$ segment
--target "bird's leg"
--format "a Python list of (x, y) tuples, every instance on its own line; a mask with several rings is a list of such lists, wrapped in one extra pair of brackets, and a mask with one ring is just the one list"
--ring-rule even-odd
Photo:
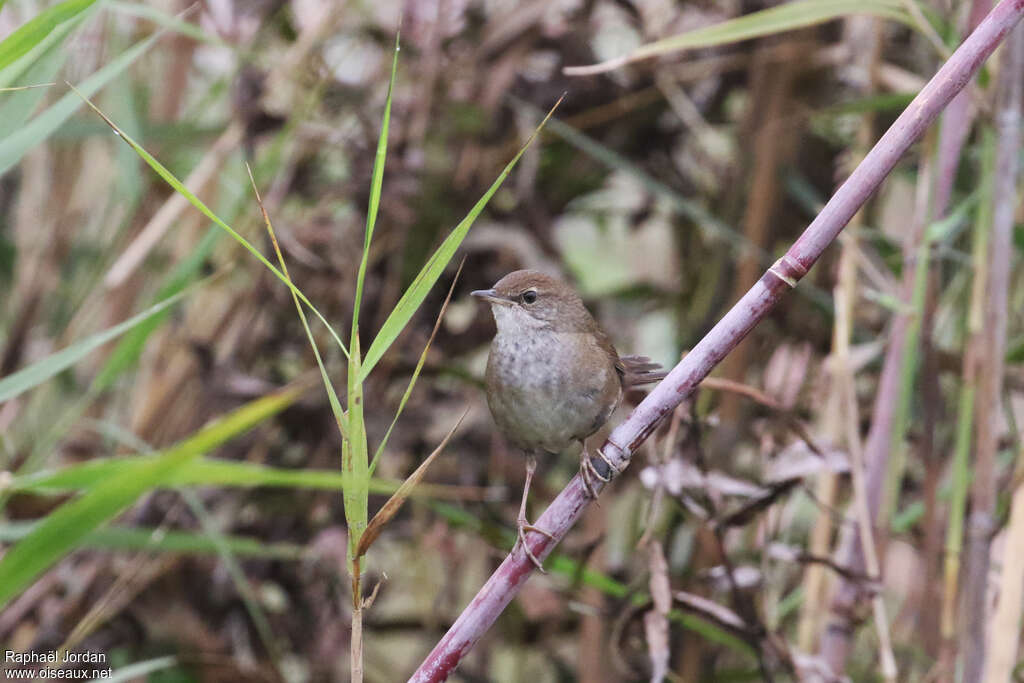
[(518, 539), (517, 544), (521, 544), (526, 555), (542, 573), (546, 573), (540, 560), (534, 555), (526, 541), (525, 532), (530, 531), (540, 533), (552, 540), (557, 540), (551, 533), (529, 523), (526, 516), (526, 508), (530, 486), (537, 465), (536, 456), (532, 453), (527, 455), (525, 484), (519, 514), (517, 519)]
[[(580, 472), (585, 487), (590, 497), (596, 500), (598, 496), (593, 486), (592, 477), (595, 477), (602, 482), (607, 483), (611, 481), (611, 476), (602, 475), (594, 466), (591, 462), (589, 454), (586, 447), (585, 441), (581, 441), (583, 448), (581, 459)], [(617, 471), (599, 449), (598, 450), (600, 457), (609, 465), (610, 471)]]

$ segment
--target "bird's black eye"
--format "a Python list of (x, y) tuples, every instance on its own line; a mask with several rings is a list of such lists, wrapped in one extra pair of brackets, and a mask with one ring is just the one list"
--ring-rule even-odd
[(531, 304), (536, 301), (538, 296), (536, 290), (527, 290), (521, 294), (521, 300), (526, 304)]

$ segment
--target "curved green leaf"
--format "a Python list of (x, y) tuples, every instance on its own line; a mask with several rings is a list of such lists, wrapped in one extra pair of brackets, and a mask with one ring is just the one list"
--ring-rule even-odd
[[(169, 553), (212, 554), (218, 553), (218, 544), (204, 534), (153, 528), (115, 526), (91, 531), (82, 540), (82, 547), (111, 550), (141, 551)], [(234, 554), (264, 558), (291, 560), (300, 559), (307, 554), (307, 549), (300, 545), (281, 543), (264, 543), (258, 539), (242, 536), (223, 536), (227, 546)], [(9, 522), (0, 525), (0, 542), (9, 543), (20, 541), (31, 533), (38, 524), (34, 522)]]
[(0, 380), (0, 404), (38, 385), (78, 362), (94, 350), (163, 311), (181, 300), (191, 290), (184, 290), (162, 301), (121, 323), (83, 339)]
[[(82, 100), (74, 93), (67, 93), (56, 102), (26, 124), (20, 127), (11, 134), (0, 140), (0, 175), (17, 164), (25, 153), (45, 140), (81, 107)], [(154, 34), (131, 47), (109, 63), (84, 80), (78, 87), (78, 91), (87, 97), (93, 94), (119, 75), (153, 45), (159, 35)]]
[(21, 26), (0, 43), (0, 69), (5, 68), (19, 58), (26, 54), (38, 45), (63, 24), (77, 17), (94, 4), (98, 0), (68, 0), (44, 11)]
[(632, 62), (689, 49), (717, 46), (808, 27), (849, 15), (871, 15), (916, 27), (914, 20), (904, 8), (901, 0), (798, 0), (713, 25), (666, 38), (642, 46), (624, 56), (594, 65), (565, 68), (566, 75), (587, 75), (611, 70)]
[(78, 96), (123, 140), (166, 182), (198, 210), (220, 228), (226, 232), (251, 254), (293, 292), (324, 324), (344, 355), (348, 356), (348, 350), (334, 329), (320, 312), (309, 300), (303, 292), (297, 287), (279, 270), (253, 245), (218, 216), (177, 178), (174, 174), (149, 153), (136, 141), (119, 127), (82, 93), (78, 91), (72, 86)]
[(359, 382), (364, 381), (376, 364), (402, 331), (449, 263), (475, 221), (524, 153), (528, 149), (560, 103), (561, 98), (540, 123), (523, 146), (506, 166), (495, 181), (459, 224), (455, 227), (425, 264), (393, 309), (367, 351), (359, 371)]
[(100, 482), (81, 496), (63, 505), (39, 522), (28, 535), (10, 549), (0, 560), (0, 609), (47, 569), (67, 554), (84, 543), (89, 534), (127, 508), (146, 492), (162, 485), (179, 469), (237, 435), (251, 428), (295, 401), (301, 392), (295, 388), (280, 391), (253, 401), (217, 420), (172, 448), (149, 458), (141, 466), (125, 468)]
[[(286, 469), (252, 463), (209, 458), (198, 458), (172, 473), (160, 484), (160, 488), (175, 488), (189, 486), (288, 487), (323, 490), (343, 490), (345, 476), (339, 470), (309, 469)], [(143, 468), (158, 455), (138, 455), (114, 458), (98, 458), (55, 470), (40, 471), (25, 475), (16, 475), (3, 489), (10, 492), (31, 492), (41, 494), (64, 494), (71, 491), (91, 489), (119, 473)], [(421, 483), (412, 495), (435, 499), (466, 499), (463, 487)], [(403, 482), (389, 479), (370, 478), (368, 491), (372, 494), (393, 494)], [(500, 490), (495, 490), (495, 496), (500, 496)]]

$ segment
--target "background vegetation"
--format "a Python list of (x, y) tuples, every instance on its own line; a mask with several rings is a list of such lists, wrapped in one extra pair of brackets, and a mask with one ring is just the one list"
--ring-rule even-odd
[[(815, 0), (794, 3), (633, 1), (336, 3), (317, 0), (200, 3), (10, 0), (0, 10), (0, 207), (0, 542), (0, 644), (17, 651), (102, 651), (123, 675), (165, 680), (349, 680), (363, 664), (367, 681), (404, 680), (511, 547), (524, 461), (497, 437), (484, 403), (481, 380), (493, 322), (469, 294), (516, 268), (538, 268), (571, 280), (624, 353), (643, 353), (672, 366), (797, 236), (841, 180), (989, 7), (989, 3)], [(856, 682), (882, 678), (891, 650), (900, 680), (950, 680), (958, 670), (1017, 675), (1019, 628), (1020, 591), (1021, 531), (1007, 524), (1018, 479), (1024, 406), (1024, 231), (1018, 181), (1021, 64), (1003, 52), (986, 69), (802, 284), (663, 427), (507, 611), (455, 675), (463, 680), (787, 680), (837, 666)], [(867, 458), (880, 566), (858, 556), (850, 461)], [(546, 461), (531, 496), (536, 511), (573, 475), (576, 462)], [(431, 453), (437, 454), (406, 505), (391, 496)], [(563, 92), (566, 98), (531, 146), (523, 147)], [(563, 68), (617, 59), (606, 68), (563, 73)]]

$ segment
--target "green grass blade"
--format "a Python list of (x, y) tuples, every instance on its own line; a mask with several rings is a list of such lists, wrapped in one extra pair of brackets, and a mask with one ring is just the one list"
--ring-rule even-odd
[(421, 354), (393, 418), (386, 431), (370, 463), (369, 474), (372, 476), (380, 457), (384, 450), (391, 434), (413, 390), (426, 359), (429, 350), (433, 342), (450, 301), (466, 258), (462, 259), (448, 292), (435, 321), (434, 326)]
[(177, 303), (191, 290), (179, 292), (121, 323), (79, 341), (0, 380), (0, 404), (38, 385), (78, 362), (97, 348), (133, 328), (141, 324)]
[(301, 390), (292, 387), (255, 400), (206, 426), (194, 435), (147, 461), (144, 466), (125, 469), (104, 480), (81, 496), (63, 505), (39, 522), (35, 528), (0, 559), (0, 609), (47, 569), (68, 553), (81, 545), (88, 534), (107, 522), (132, 504), (144, 493), (163, 484), (177, 469), (268, 418), (296, 400)]
[(997, 142), (991, 129), (984, 129), (981, 144), (979, 203), (973, 227), (972, 246), (972, 284), (966, 319), (965, 361), (959, 393), (950, 471), (950, 499), (945, 543), (944, 574), (944, 588), (941, 632), (944, 637), (951, 637), (956, 631), (957, 590), (960, 583), (961, 564), (967, 507), (972, 475), (970, 462), (976, 421), (975, 400), (979, 383), (978, 373), (967, 364), (975, 364), (974, 353), (984, 352), (979, 347), (985, 319), (985, 296), (988, 277), (988, 256), (992, 214), (996, 148)]
[[(82, 542), (82, 547), (107, 550), (140, 551), (165, 553), (209, 555), (218, 553), (218, 545), (205, 535), (192, 532), (135, 527), (112, 526), (95, 530), (85, 535)], [(225, 535), (223, 539), (228, 548), (235, 554), (255, 558), (289, 560), (303, 559), (307, 552), (303, 546), (283, 543), (264, 543), (258, 539), (234, 535)], [(9, 543), (20, 541), (32, 532), (38, 523), (33, 522), (7, 522), (0, 525), (0, 542)]]
[(66, 94), (40, 114), (8, 136), (0, 140), (0, 175), (18, 163), (26, 152), (44, 141), (78, 110), (82, 103), (76, 93), (90, 96), (121, 74), (154, 44), (159, 35), (154, 35), (137, 43), (83, 81), (74, 92)]
[[(343, 492), (344, 510), (349, 536), (349, 558), (353, 563), (357, 559), (356, 550), (362, 535), (366, 528), (368, 520), (369, 470), (368, 465), (368, 446), (364, 420), (362, 382), (360, 378), (361, 352), (358, 334), (353, 339), (354, 344), (349, 360), (347, 393), (348, 407), (347, 420), (349, 439), (343, 443), (342, 460), (342, 473), (344, 477), (345, 485)], [(357, 576), (358, 572), (353, 571), (353, 577)]]
[(0, 607), (5, 605), (40, 574), (65, 555), (82, 544), (86, 535), (124, 510), (148, 489), (154, 487), (192, 454), (180, 451), (173, 451), (149, 463), (148, 467), (121, 473), (105, 481), (81, 497), (65, 504), (49, 515), (25, 538), (10, 549), (0, 562)]
[(354, 338), (358, 333), (358, 324), (365, 277), (373, 234), (379, 208), (386, 157), (392, 99), (397, 70), (399, 50), (400, 48), (399, 35), (396, 34), (393, 58), (381, 127), (375, 157), (368, 204), (364, 246), (357, 277), (353, 308), (352, 325), (350, 346), (354, 345)]
[[(248, 487), (259, 486), (288, 486), (330, 489), (341, 489), (341, 474), (333, 470), (283, 469), (241, 462), (201, 458), (182, 468), (166, 479), (163, 486), (174, 487), (201, 485), (222, 485)], [(135, 468), (144, 468), (156, 455), (138, 455), (113, 458), (96, 458), (63, 468), (15, 476), (7, 486), (8, 490), (18, 492), (34, 492), (42, 494), (59, 494), (80, 489), (90, 489), (120, 471)]]
[[(66, 51), (60, 49), (60, 44), (55, 41), (48, 49), (41, 49), (38, 53), (25, 58), (24, 71), (18, 69), (20, 63), (8, 68), (8, 72), (20, 71), (17, 75), (10, 73), (11, 79), (23, 85), (20, 89), (8, 92), (0, 96), (0, 140), (4, 139), (18, 130), (38, 109), (40, 103), (52, 87), (57, 74), (67, 58)], [(0, 71), (0, 87), (7, 88), (3, 82), (8, 75)], [(77, 22), (68, 22), (66, 31), (70, 31)]]
[(443, 451), (469, 411), (468, 406), (464, 412), (435, 449), (423, 461), (410, 476), (406, 478), (395, 492), (375, 514), (361, 535), (355, 555), (359, 557), (363, 556), (379, 536), (383, 529), (397, 513), (411, 496), (424, 477), (431, 464)]
[(48, 36), (63, 24), (77, 17), (95, 3), (97, 0), (68, 0), (46, 10), (27, 22), (12, 33), (0, 43), (0, 69), (3, 69), (44, 41)]
[(61, 43), (67, 35), (82, 22), (89, 12), (74, 20), (63, 24), (27, 53), (6, 67), (0, 70), (0, 91), (5, 92), (16, 91), (23, 88), (37, 86), (43, 82), (52, 82), (48, 79), (37, 80), (38, 68), (41, 62), (51, 55), (57, 55), (66, 60), (67, 55), (61, 55)]
[(348, 349), (328, 321), (300, 290), (274, 266), (246, 239), (222, 220), (164, 166), (151, 155), (137, 142), (122, 130), (93, 103), (76, 90), (76, 92), (94, 112), (102, 118), (114, 131), (123, 140), (166, 182), (176, 191), (183, 195), (193, 206), (220, 228), (225, 231), (269, 270), (297, 296), (323, 323), (344, 354), (348, 356)]
[(730, 20), (659, 40), (642, 46), (624, 56), (595, 65), (566, 68), (565, 73), (569, 75), (585, 75), (610, 70), (638, 60), (664, 55), (688, 49), (703, 48), (733, 43), (813, 26), (846, 16), (855, 15), (869, 15), (902, 23), (916, 29), (917, 24), (899, 0), (799, 0), (752, 13)]
[[(169, 315), (170, 311), (164, 310), (144, 321), (129, 331), (113, 350), (93, 382), (93, 386), (98, 392), (108, 388), (121, 373), (135, 365), (149, 336), (160, 326)], [(217, 229), (211, 228), (188, 257), (178, 266), (157, 295), (158, 299), (174, 296), (183, 291), (190, 279), (200, 272), (202, 267), (221, 234)]]
[(885, 493), (878, 519), (880, 524), (884, 524), (898, 513), (898, 508), (906, 467), (907, 452), (906, 437), (910, 427), (912, 406), (920, 363), (920, 343), (927, 290), (934, 244), (955, 237), (957, 229), (966, 223), (968, 215), (981, 194), (976, 190), (944, 218), (930, 224), (925, 230), (918, 251), (915, 275), (909, 310), (902, 312), (910, 316), (906, 329), (899, 387), (890, 436), (890, 458), (885, 485)]
[[(218, 486), (296, 488), (316, 490), (344, 490), (345, 474), (336, 470), (310, 469), (286, 469), (252, 463), (206, 458), (199, 458), (174, 471), (162, 484), (160, 488), (179, 488), (189, 486)], [(55, 470), (38, 471), (27, 475), (16, 475), (4, 486), (7, 492), (28, 492), (43, 495), (62, 495), (72, 491), (91, 489), (120, 472), (135, 468), (144, 468), (156, 455), (138, 455), (113, 458), (97, 458)], [(466, 499), (462, 487), (422, 483), (414, 491), (414, 497), (437, 499)], [(392, 495), (403, 482), (396, 480), (371, 478), (368, 485), (369, 494)]]
[(360, 382), (365, 379), (402, 331), (451, 260), (475, 221), (521, 157), (530, 146), (548, 121), (560, 103), (560, 99), (541, 122), (524, 145), (506, 166), (495, 181), (459, 224), (452, 231), (426, 263), (400, 299), (370, 346), (362, 363), (360, 374)]
[(712, 47), (785, 32), (816, 25), (850, 15), (866, 14), (900, 22), (912, 27), (916, 24), (898, 1), (874, 0), (802, 0), (759, 11), (731, 20), (652, 43), (642, 47), (635, 52), (651, 56), (684, 49)]
[(141, 4), (114, 0), (107, 3), (109, 9), (124, 15), (145, 19), (157, 25), (203, 43), (219, 47), (229, 47), (231, 46), (219, 37), (202, 29), (197, 25), (166, 13), (156, 8)]
[[(294, 289), (292, 291), (293, 300), (314, 354), (335, 420), (340, 433), (343, 439), (347, 438), (346, 418), (329, 375), (324, 364), (317, 344), (310, 328), (305, 314)], [(269, 216), (264, 207), (251, 170), (247, 165), (250, 181), (270, 239), (283, 274), (289, 284), (292, 282)]]

